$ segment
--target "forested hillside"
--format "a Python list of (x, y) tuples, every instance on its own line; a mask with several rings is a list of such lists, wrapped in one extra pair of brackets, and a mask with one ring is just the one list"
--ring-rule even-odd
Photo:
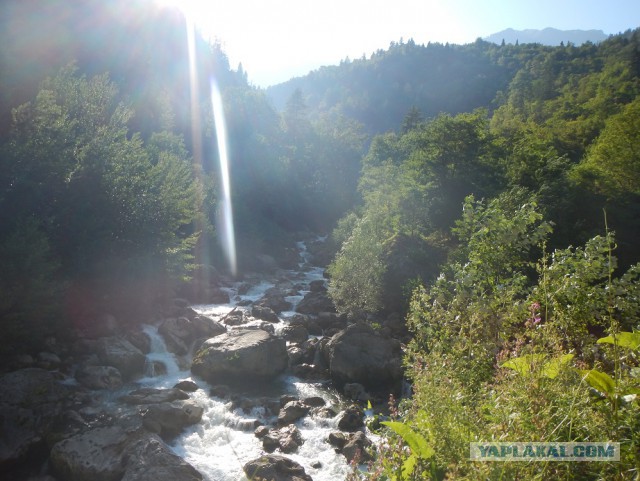
[[(263, 91), (250, 85), (243, 70), (233, 68), (220, 45), (211, 44), (195, 31), (191, 60), (186, 22), (181, 13), (144, 1), (4, 2), (0, 7), (0, 317), (3, 356), (38, 351), (52, 334), (61, 339), (71, 329), (107, 311), (132, 324), (147, 321), (160, 304), (179, 295), (193, 302), (209, 302), (217, 278), (295, 263), (289, 248), (302, 231), (327, 234), (335, 255), (328, 267), (329, 293), (342, 322), (369, 323), (370, 329), (401, 341), (414, 396), (389, 412), (404, 419), (394, 443), (382, 449), (369, 474), (374, 479), (633, 479), (637, 477), (640, 412), (637, 401), (640, 295), (640, 29), (614, 36), (599, 44), (544, 46), (536, 44), (498, 45), (479, 40), (469, 45), (418, 44), (401, 41), (362, 59), (347, 60)], [(506, 439), (524, 441), (612, 440), (623, 443), (621, 463), (547, 463), (541, 471), (530, 463), (473, 463), (467, 460), (469, 441)], [(239, 273), (229, 272), (220, 239), (223, 184), (210, 88), (213, 81), (221, 89), (228, 134), (231, 191)], [(411, 445), (410, 456), (399, 438)]]
[(191, 78), (186, 21), (180, 12), (147, 2), (76, 0), (55, 5), (45, 1), (3, 3), (0, 9), (0, 264), (0, 317), (8, 340), (1, 348), (25, 350), (23, 343), (36, 345), (48, 335), (64, 333), (65, 324), (85, 321), (105, 309), (116, 314), (140, 319), (166, 297), (178, 294), (199, 298), (198, 277), (208, 277), (212, 266), (223, 274), (227, 268), (218, 234), (221, 182), (209, 86), (214, 80), (222, 92), (231, 156), (231, 188), (240, 272), (261, 267), (260, 255), (286, 256), (290, 233), (308, 230), (327, 231), (354, 203), (363, 139), (352, 121), (308, 121), (305, 104), (293, 101), (283, 116), (275, 112), (261, 91), (249, 86), (244, 72), (233, 70), (219, 45), (207, 43), (196, 31), (194, 40), (196, 78)]
[(411, 41), (390, 44), (389, 50), (378, 50), (370, 58), (346, 59), (338, 66), (323, 67), (307, 75), (267, 89), (267, 93), (277, 108), (281, 108), (295, 89), (300, 89), (306, 101), (313, 113), (320, 112), (342, 115), (355, 119), (363, 124), (367, 132), (373, 134), (395, 129), (412, 106), (418, 108), (425, 117), (432, 117), (441, 112), (456, 114), (491, 105), (499, 91), (506, 89), (515, 72), (525, 64), (538, 48), (522, 47), (516, 51), (509, 47), (502, 49), (481, 40), (465, 46), (433, 43), (423, 46)]
[[(638, 303), (640, 167), (640, 32), (636, 30), (595, 45), (548, 47), (538, 45), (498, 46), (483, 43), (449, 48), (451, 62), (462, 52), (477, 51), (474, 61), (500, 70), (502, 81), (491, 101), (480, 104), (477, 90), (465, 97), (458, 90), (457, 77), (437, 88), (441, 97), (446, 90), (470, 110), (432, 111), (429, 103), (402, 93), (398, 102), (414, 103), (401, 121), (381, 96), (365, 105), (377, 111), (365, 128), (371, 132), (387, 128), (377, 120), (395, 118), (395, 127), (373, 137), (363, 164), (359, 187), (363, 202), (339, 222), (333, 236), (340, 249), (330, 267), (330, 293), (339, 311), (355, 319), (365, 319), (383, 332), (398, 332), (398, 318), (405, 318), (408, 327), (406, 365), (414, 390), (413, 398), (399, 405), (404, 424), (393, 427), (398, 445), (386, 448), (373, 470), (372, 479), (517, 479), (565, 478), (570, 479), (632, 479), (637, 466), (638, 416), (637, 391)], [(607, 439), (621, 443), (621, 463), (484, 464), (467, 461), (470, 440), (555, 441)], [(433, 50), (409, 44), (355, 63), (363, 71), (374, 70), (379, 60), (401, 60), (400, 50)], [(407, 62), (386, 71), (397, 79), (408, 78), (420, 69)], [(337, 90), (349, 86), (348, 65), (332, 69)], [(308, 84), (310, 102), (317, 98), (312, 76), (297, 81), (300, 96)], [(347, 94), (334, 103), (334, 109), (348, 111), (350, 98)], [(360, 100), (374, 90), (359, 85)], [(401, 450), (402, 439), (411, 447), (411, 457)]]

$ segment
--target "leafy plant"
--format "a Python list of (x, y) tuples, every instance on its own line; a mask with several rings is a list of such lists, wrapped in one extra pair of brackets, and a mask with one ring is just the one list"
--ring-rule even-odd
[(411, 453), (403, 462), (401, 468), (401, 479), (404, 480), (410, 479), (411, 474), (413, 473), (419, 460), (422, 459), (424, 460), (429, 459), (436, 453), (423, 436), (411, 428), (408, 424), (398, 421), (384, 421), (379, 424), (385, 425), (402, 438), (405, 443), (409, 446)]
[(555, 379), (563, 368), (569, 364), (574, 357), (574, 354), (565, 354), (559, 357), (544, 361), (546, 357), (544, 354), (529, 354), (511, 359), (503, 363), (500, 367), (512, 369), (522, 375), (530, 375), (537, 372), (542, 376), (551, 379)]
[(640, 350), (640, 332), (619, 332), (614, 335), (610, 335), (603, 338), (596, 340), (597, 344), (610, 344), (634, 350)]

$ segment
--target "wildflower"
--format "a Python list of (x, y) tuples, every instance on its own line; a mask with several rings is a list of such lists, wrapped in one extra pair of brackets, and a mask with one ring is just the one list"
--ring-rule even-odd
[(524, 325), (529, 328), (539, 325), (541, 321), (540, 306), (539, 302), (534, 302), (529, 306), (530, 316), (526, 321)]

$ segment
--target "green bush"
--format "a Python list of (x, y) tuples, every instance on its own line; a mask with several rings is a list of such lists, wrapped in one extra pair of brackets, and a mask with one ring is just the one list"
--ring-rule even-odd
[[(486, 204), (467, 199), (463, 216), (454, 231), (463, 243), (434, 284), (415, 290), (408, 319), (415, 336), (406, 358), (407, 371), (413, 383), (414, 396), (403, 403), (403, 422), (426, 440), (435, 452), (428, 469), (417, 470), (402, 479), (536, 479), (636, 479), (640, 458), (640, 405), (637, 397), (640, 392), (640, 337), (628, 327), (637, 322), (640, 306), (637, 265), (615, 278), (614, 236), (610, 233), (590, 239), (584, 246), (544, 253), (544, 243), (550, 228), (531, 202), (523, 203), (525, 192), (510, 192)], [(621, 462), (479, 462), (470, 460), (469, 442), (620, 442)], [(406, 464), (410, 452), (382, 448), (370, 474), (383, 473), (390, 479)], [(537, 274), (533, 271), (535, 254), (539, 254)]]

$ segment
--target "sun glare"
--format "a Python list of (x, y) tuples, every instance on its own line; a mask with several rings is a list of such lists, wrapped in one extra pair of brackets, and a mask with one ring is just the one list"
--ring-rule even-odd
[[(230, 271), (234, 276), (237, 271), (237, 266), (229, 172), (229, 157), (227, 147), (227, 137), (222, 99), (215, 79), (211, 77), (210, 82), (211, 103), (214, 119), (222, 184), (221, 210), (219, 221), (222, 246), (228, 261)], [(198, 96), (200, 89), (198, 84), (199, 72), (196, 58), (195, 39), (195, 32), (198, 21), (202, 22), (211, 6), (211, 2), (204, 2), (193, 0), (156, 0), (158, 5), (165, 8), (175, 8), (183, 12), (186, 21), (187, 41), (189, 56), (189, 67), (191, 106), (192, 117), (191, 122), (194, 161), (199, 165), (203, 163), (202, 137), (201, 133), (202, 123), (198, 113), (200, 100)]]
[(179, 10), (187, 19), (187, 21), (194, 21), (194, 19), (198, 18), (198, 11), (203, 3), (196, 0), (154, 0), (158, 7), (163, 8), (175, 10)]

